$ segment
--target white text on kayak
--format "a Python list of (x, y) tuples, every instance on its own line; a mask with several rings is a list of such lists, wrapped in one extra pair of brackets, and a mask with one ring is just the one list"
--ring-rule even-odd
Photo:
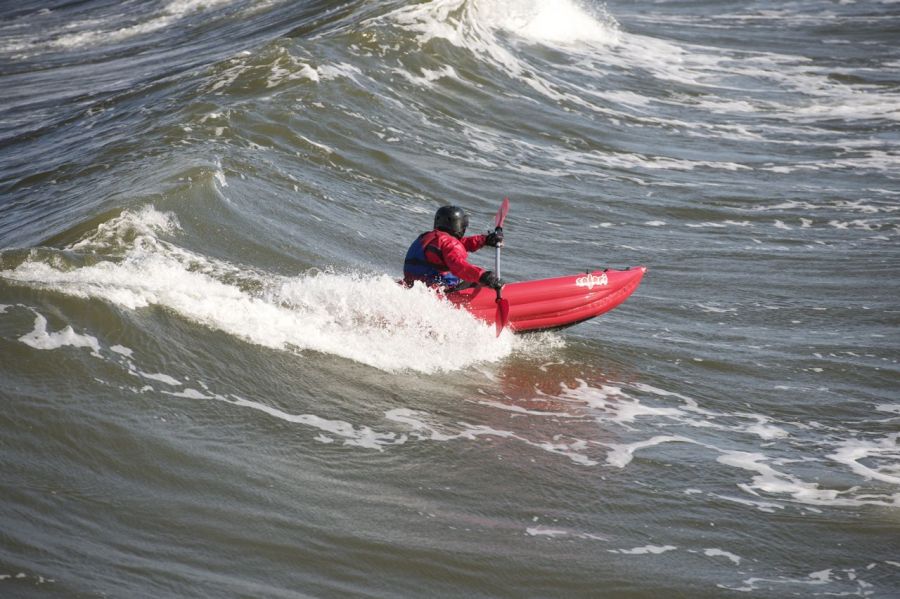
[(592, 274), (587, 274), (576, 279), (575, 284), (580, 287), (585, 287), (589, 290), (596, 286), (604, 286), (608, 285), (608, 279), (606, 273), (604, 273), (599, 276)]

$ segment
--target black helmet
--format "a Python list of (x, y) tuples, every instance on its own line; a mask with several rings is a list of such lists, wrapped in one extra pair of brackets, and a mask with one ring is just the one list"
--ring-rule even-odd
[(434, 228), (449, 233), (459, 239), (464, 235), (469, 223), (468, 215), (460, 208), (452, 205), (440, 207), (436, 212), (434, 219)]

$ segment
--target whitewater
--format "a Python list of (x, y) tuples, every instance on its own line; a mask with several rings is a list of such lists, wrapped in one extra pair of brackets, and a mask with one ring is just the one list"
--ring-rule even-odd
[[(407, 1), (159, 0), (121, 3), (60, 1), (11, 4), (0, 12), (0, 459), (0, 595), (12, 597), (170, 596), (263, 597), (674, 597), (895, 596), (900, 592), (900, 443), (898, 278), (900, 223), (900, 18), (895, 1), (601, 2), (590, 0), (445, 0)], [(518, 281), (645, 265), (648, 273), (629, 301), (598, 318), (553, 333), (501, 334), (424, 286), (398, 286), (405, 250), (445, 203), (465, 207), (473, 234), (487, 232), (504, 197), (510, 198), (501, 276)], [(492, 250), (470, 256), (478, 266), (493, 268)]]

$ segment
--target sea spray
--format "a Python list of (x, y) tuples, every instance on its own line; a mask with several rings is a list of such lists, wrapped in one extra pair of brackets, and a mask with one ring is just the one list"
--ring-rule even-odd
[(418, 285), (408, 290), (386, 275), (313, 271), (292, 276), (275, 275), (197, 254), (161, 238), (161, 234), (173, 235), (179, 230), (176, 216), (148, 207), (135, 211), (125, 211), (65, 249), (69, 252), (90, 252), (96, 260), (87, 266), (68, 263), (65, 252), (54, 254), (51, 259), (33, 257), (0, 274), (5, 279), (82, 298), (97, 298), (128, 311), (155, 306), (165, 308), (192, 322), (257, 345), (296, 352), (316, 351), (343, 357), (387, 371), (413, 370), (422, 372), (453, 371), (482, 361), (495, 361), (511, 354), (515, 341), (509, 332), (496, 339), (491, 327), (444, 301), (434, 290)]

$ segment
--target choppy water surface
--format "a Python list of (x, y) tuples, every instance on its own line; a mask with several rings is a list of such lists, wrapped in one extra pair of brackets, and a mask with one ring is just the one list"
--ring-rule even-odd
[[(59, 2), (6, 5), (0, 13), (0, 488), (0, 595), (13, 597), (662, 596), (897, 596), (900, 592), (900, 305), (900, 74), (900, 12), (895, 1), (579, 2), (572, 0), (456, 0), (357, 2), (191, 0)], [(518, 337), (493, 331), (422, 290), (396, 286), (405, 249), (443, 202), (469, 208), (474, 230), (486, 230), (502, 197), (511, 198), (502, 275), (521, 281), (601, 267), (647, 266), (650, 270), (633, 298), (607, 315), (563, 332)], [(494, 257), (486, 251), (472, 260), (488, 267)]]

